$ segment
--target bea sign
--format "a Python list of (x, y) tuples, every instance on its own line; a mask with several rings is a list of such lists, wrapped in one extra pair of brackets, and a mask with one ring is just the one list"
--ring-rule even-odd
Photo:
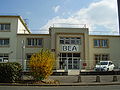
[(77, 45), (62, 45), (62, 51), (67, 52), (78, 52), (79, 50), (79, 46)]

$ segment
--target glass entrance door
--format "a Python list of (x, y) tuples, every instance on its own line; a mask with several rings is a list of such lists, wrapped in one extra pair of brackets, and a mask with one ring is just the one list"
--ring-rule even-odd
[(59, 68), (62, 69), (79, 69), (80, 67), (80, 53), (60, 53), (59, 64)]

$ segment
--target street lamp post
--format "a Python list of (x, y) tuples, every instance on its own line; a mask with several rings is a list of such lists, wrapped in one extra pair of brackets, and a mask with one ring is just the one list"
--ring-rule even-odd
[(81, 67), (82, 63), (81, 65), (82, 60), (80, 58), (79, 63), (79, 70), (78, 81), (76, 82), (82, 82), (81, 77)]
[(24, 57), (25, 49), (25, 43), (23, 39), (22, 42), (22, 61), (21, 61), (22, 63), (22, 67), (23, 71), (25, 70), (24, 59), (25, 61)]

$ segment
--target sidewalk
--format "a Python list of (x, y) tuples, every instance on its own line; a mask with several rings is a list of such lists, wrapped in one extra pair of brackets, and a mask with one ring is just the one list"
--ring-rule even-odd
[(117, 80), (119, 81), (113, 82), (113, 75), (104, 75), (100, 76), (100, 82), (96, 82), (96, 76), (90, 75), (92, 76), (81, 76), (81, 82), (77, 82), (78, 80), (78, 76), (51, 76), (48, 78), (59, 81), (61, 83), (57, 84), (28, 84), (14, 83), (10, 84), (12, 83), (0, 83), (0, 86), (90, 86), (105, 85), (120, 85), (120, 75), (117, 75)]
[[(77, 83), (78, 79), (78, 76), (50, 76), (50, 79), (56, 80), (60, 82), (61, 83)], [(85, 75), (87, 76), (83, 75), (85, 76), (81, 75), (81, 82), (79, 83), (96, 83), (96, 75)], [(112, 83), (113, 81), (113, 75), (100, 75), (100, 83)], [(117, 75), (117, 80), (119, 81), (116, 81), (120, 83), (120, 75)]]

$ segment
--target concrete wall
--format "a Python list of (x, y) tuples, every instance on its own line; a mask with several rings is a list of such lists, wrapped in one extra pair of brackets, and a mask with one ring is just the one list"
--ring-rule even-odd
[(21, 31), (25, 30), (25, 33), (31, 33), (29, 32), (27, 27), (25, 27), (24, 23), (20, 16), (0, 16), (0, 23), (9, 23), (10, 25), (10, 31), (0, 31), (0, 38), (9, 38), (10, 45), (8, 46), (4, 46), (0, 47), (0, 53), (5, 53), (9, 54), (9, 62), (13, 62), (18, 61), (17, 54), (19, 54), (19, 52), (17, 52), (18, 47), (17, 44), (18, 40), (17, 42), (17, 33), (24, 33)]
[(9, 61), (11, 62), (16, 61), (16, 51), (17, 45), (16, 47), (17, 37), (16, 39), (17, 35), (16, 36), (17, 31), (18, 21), (17, 23), (18, 19), (19, 18), (14, 17), (10, 18), (12, 17), (0, 17), (0, 23), (10, 23), (10, 31), (0, 31), (0, 38), (9, 38), (10, 42), (9, 40), (10, 44), (9, 46), (4, 46), (6, 47), (2, 46), (4, 47), (0, 47), (0, 53), (8, 53), (9, 55)]
[(59, 62), (59, 58), (58, 54), (61, 52), (60, 47), (61, 47), (59, 42), (59, 38), (62, 37), (80, 37), (81, 39), (81, 45), (79, 45), (79, 50), (80, 48), (79, 52), (76, 52), (81, 54), (81, 58), (82, 62), (86, 62), (87, 64), (86, 59), (87, 61), (89, 56), (88, 53), (89, 55), (88, 50), (89, 52), (88, 48), (89, 44), (88, 41), (89, 43), (88, 36), (88, 28), (58, 28), (52, 27), (54, 28), (50, 28), (51, 40), (51, 49), (54, 49), (55, 50), (56, 58), (57, 62), (56, 60), (56, 68), (59, 68), (59, 64), (58, 60)]
[[(26, 55), (28, 54), (32, 54), (40, 51), (41, 48), (50, 49), (51, 45), (50, 44), (50, 35), (46, 34), (47, 35), (33, 34), (18, 34), (17, 37), (17, 57), (19, 60), (20, 63), (22, 61), (22, 53), (24, 57), (23, 58), (26, 59)], [(43, 39), (43, 42), (42, 47), (36, 47), (32, 46), (34, 47), (29, 47), (27, 44), (27, 38), (39, 38)], [(21, 42), (25, 41), (24, 42), (25, 47), (23, 53), (22, 50), (23, 43)]]

